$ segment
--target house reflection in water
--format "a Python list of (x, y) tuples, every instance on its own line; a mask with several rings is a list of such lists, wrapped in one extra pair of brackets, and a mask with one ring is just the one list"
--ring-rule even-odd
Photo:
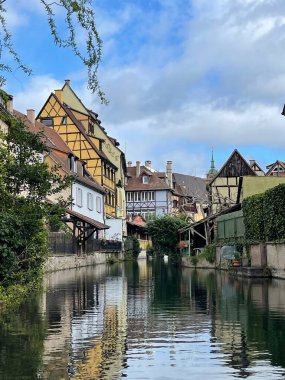
[[(49, 285), (53, 290), (45, 293), (44, 309), (49, 325), (48, 334), (44, 343), (43, 366), (40, 373), (43, 378), (51, 380), (65, 379), (70, 376), (75, 379), (102, 378), (114, 378), (114, 374), (120, 373), (123, 365), (123, 356), (125, 349), (127, 318), (127, 284), (121, 272), (115, 277), (108, 277), (108, 268), (103, 266), (74, 271), (58, 272), (49, 277), (50, 281)], [(97, 276), (93, 274), (98, 271)]]

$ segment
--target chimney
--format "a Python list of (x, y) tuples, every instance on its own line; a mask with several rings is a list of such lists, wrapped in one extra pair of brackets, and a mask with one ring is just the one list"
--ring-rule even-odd
[(34, 125), (35, 123), (35, 110), (33, 109), (27, 109), (27, 117), (30, 122)]
[(128, 167), (131, 167), (132, 165), (132, 161), (128, 161), (127, 164)]
[(11, 114), (13, 114), (13, 97), (11, 96), (7, 102), (6, 108), (7, 106), (7, 111)]
[(253, 160), (249, 160), (250, 166), (251, 168), (255, 163), (257, 161)]
[(62, 104), (63, 102), (63, 92), (60, 88), (60, 90), (56, 90), (54, 91), (56, 96)]
[(70, 80), (68, 79), (66, 79), (65, 82), (66, 85), (70, 86)]
[(136, 161), (136, 177), (139, 177), (140, 173), (140, 161)]
[(173, 188), (172, 170), (172, 161), (167, 161), (166, 172), (168, 180), (168, 184), (171, 189)]
[(145, 166), (149, 169), (151, 169), (151, 161), (149, 160), (147, 161), (145, 161)]

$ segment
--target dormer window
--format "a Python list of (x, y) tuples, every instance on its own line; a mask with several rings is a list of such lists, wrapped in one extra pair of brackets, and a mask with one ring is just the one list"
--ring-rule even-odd
[(76, 174), (78, 170), (78, 161), (75, 157), (74, 162), (74, 166), (73, 170)]
[(89, 127), (89, 132), (90, 134), (94, 134), (94, 124), (91, 124), (90, 122)]
[(47, 118), (42, 118), (40, 119), (41, 123), (45, 125), (45, 126), (52, 127), (53, 125), (53, 118), (49, 117), (45, 117)]
[(142, 176), (142, 180), (143, 184), (148, 184), (149, 182), (149, 176), (144, 176), (146, 175)]
[(77, 160), (79, 160), (72, 155), (70, 155), (69, 160), (69, 167), (71, 171), (77, 173)]

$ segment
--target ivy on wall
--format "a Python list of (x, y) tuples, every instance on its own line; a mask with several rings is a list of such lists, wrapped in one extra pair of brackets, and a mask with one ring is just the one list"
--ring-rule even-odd
[(281, 184), (261, 194), (252, 196), (244, 200), (242, 205), (245, 227), (245, 239), (250, 242), (278, 241), (285, 240), (285, 184)]
[(244, 217), (245, 231), (245, 239), (248, 241), (257, 242), (261, 242), (265, 240), (264, 223), (264, 194), (258, 194), (247, 198), (243, 201), (242, 206), (243, 213)]

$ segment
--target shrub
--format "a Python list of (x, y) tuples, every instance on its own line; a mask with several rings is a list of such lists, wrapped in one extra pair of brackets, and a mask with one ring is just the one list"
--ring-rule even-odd
[(201, 255), (198, 256), (202, 258), (204, 258), (210, 263), (214, 263), (216, 259), (216, 246), (214, 245), (207, 245)]
[(147, 222), (147, 228), (148, 232), (152, 238), (153, 248), (156, 254), (162, 255), (166, 254), (167, 255), (174, 256), (179, 254), (178, 244), (179, 242), (179, 235), (178, 230), (187, 224), (185, 221), (178, 217), (170, 216), (165, 216), (153, 219)]
[(130, 258), (136, 259), (141, 251), (140, 245), (138, 240), (137, 238), (132, 236), (128, 236), (125, 241), (124, 244), (125, 257)]

